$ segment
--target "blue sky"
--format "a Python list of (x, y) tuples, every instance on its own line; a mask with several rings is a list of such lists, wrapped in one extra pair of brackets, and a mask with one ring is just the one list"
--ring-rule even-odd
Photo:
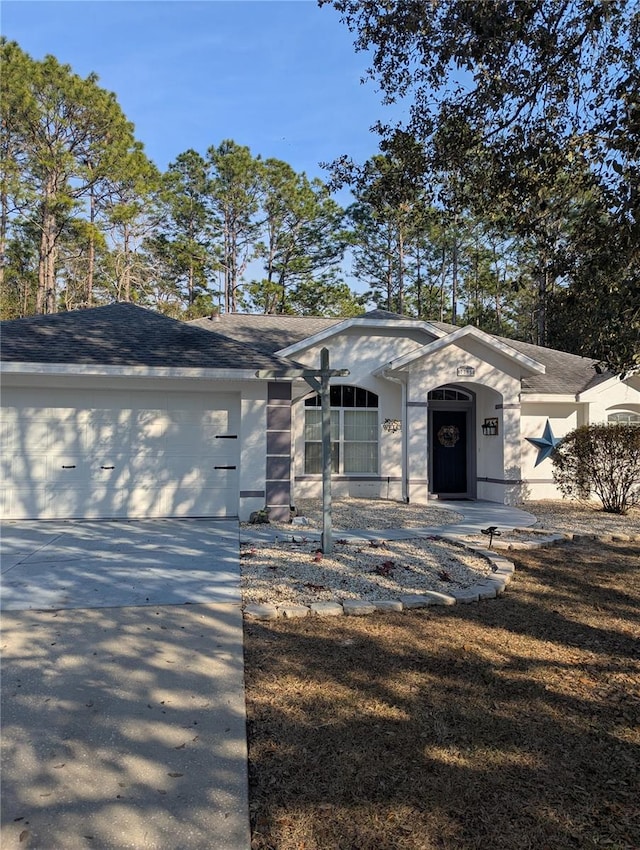
[(373, 83), (360, 84), (369, 59), (353, 49), (353, 38), (332, 7), (320, 7), (312, 0), (54, 0), (2, 0), (1, 32), (38, 60), (49, 52), (83, 76), (96, 71), (103, 87), (114, 92), (150, 158), (163, 170), (182, 151), (193, 148), (204, 154), (208, 147), (228, 138), (251, 148), (252, 154), (281, 159), (312, 177), (328, 177), (318, 164), (347, 153), (361, 163), (377, 151), (377, 137), (368, 130), (375, 120), (389, 115)]

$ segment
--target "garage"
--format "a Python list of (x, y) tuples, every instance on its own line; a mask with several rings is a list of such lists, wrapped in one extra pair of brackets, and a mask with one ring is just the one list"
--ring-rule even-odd
[(1, 444), (2, 487), (0, 512), (3, 519), (56, 518), (234, 517), (238, 516), (240, 393), (222, 392), (41, 387), (4, 387)]

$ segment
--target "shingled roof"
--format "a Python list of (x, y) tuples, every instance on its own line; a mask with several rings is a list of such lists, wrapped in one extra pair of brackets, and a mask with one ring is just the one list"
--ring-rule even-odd
[(343, 318), (304, 317), (298, 316), (229, 313), (219, 316), (192, 320), (189, 325), (220, 334), (252, 346), (267, 354), (272, 354), (319, 332), (343, 322)]
[[(204, 318), (185, 323), (130, 303), (119, 303), (108, 306), (1, 322), (0, 357), (6, 362), (229, 369), (248, 370), (281, 368), (292, 363), (277, 356), (275, 352), (343, 322), (343, 318), (304, 317), (280, 315), (226, 314), (216, 319)], [(497, 338), (546, 366), (546, 374), (527, 377), (522, 382), (523, 393), (578, 394), (611, 377), (608, 373), (596, 374), (594, 360), (506, 338)], [(406, 317), (376, 309), (360, 317), (392, 322)], [(436, 327), (447, 332), (458, 330), (455, 326), (433, 321)]]
[(605, 372), (599, 375), (595, 368), (597, 360), (567, 353), (507, 338), (499, 337), (502, 342), (511, 346), (521, 353), (538, 361), (546, 367), (545, 375), (536, 374), (523, 379), (522, 384), (522, 391), (525, 395), (531, 393), (576, 394), (583, 392), (613, 377), (613, 373)]
[(4, 362), (195, 368), (239, 369), (278, 368), (290, 363), (252, 347), (250, 341), (240, 341), (178, 321), (130, 303), (119, 303), (107, 306), (1, 322), (0, 357)]
[[(219, 333), (255, 347), (266, 353), (273, 354), (278, 351), (343, 322), (345, 318), (331, 318), (229, 313), (218, 317), (193, 320), (190, 324)], [(578, 394), (613, 376), (609, 373), (599, 374), (595, 371), (595, 360), (503, 337), (495, 338), (546, 366), (546, 374), (538, 374), (522, 379), (522, 393)], [(407, 320), (404, 316), (377, 308), (357, 318), (391, 321)], [(457, 331), (460, 327), (442, 322), (428, 322), (438, 329), (447, 333)]]

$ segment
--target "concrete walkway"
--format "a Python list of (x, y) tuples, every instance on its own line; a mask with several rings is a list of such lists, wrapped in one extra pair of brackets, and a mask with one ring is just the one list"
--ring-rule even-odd
[(517, 528), (529, 527), (537, 521), (535, 516), (518, 508), (485, 501), (448, 501), (442, 503), (442, 506), (454, 510), (463, 516), (462, 520), (446, 527), (447, 533), (453, 533), (463, 535), (480, 533), (481, 530), (493, 525), (502, 531)]
[[(461, 514), (463, 519), (450, 525), (420, 528), (370, 529), (356, 529), (333, 531), (341, 538), (351, 540), (384, 538), (400, 540), (422, 535), (441, 534), (460, 536), (480, 534), (481, 530), (493, 525), (502, 531), (510, 529), (527, 527), (536, 523), (536, 516), (517, 508), (486, 501), (471, 501), (461, 500), (441, 502), (439, 506)], [(291, 531), (284, 532), (276, 530), (265, 524), (241, 528), (241, 541), (272, 541), (276, 538), (286, 536), (306, 537), (310, 539), (320, 539), (320, 530), (304, 526), (291, 526)]]

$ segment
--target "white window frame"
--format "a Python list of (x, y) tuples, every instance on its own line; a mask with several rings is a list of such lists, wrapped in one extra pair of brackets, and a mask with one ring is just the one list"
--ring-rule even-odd
[[(379, 411), (379, 400), (377, 394), (351, 385), (336, 385), (331, 389), (351, 387), (356, 397), (365, 393), (366, 404), (362, 405), (355, 404), (347, 406), (342, 405), (331, 405), (332, 457), (332, 475), (358, 477), (378, 475), (380, 466)], [(321, 433), (318, 427), (321, 413), (319, 396), (310, 396), (305, 404), (304, 433), (304, 475), (321, 475)], [(375, 414), (375, 424), (369, 427), (374, 439), (364, 440), (345, 440), (345, 419), (348, 419), (348, 414), (354, 412)], [(345, 447), (350, 444), (376, 446), (373, 454), (374, 468), (361, 471), (351, 471), (345, 468)], [(307, 439), (309, 413), (316, 411), (318, 439)], [(309, 462), (308, 449), (310, 445), (320, 446), (319, 465), (313, 464), (313, 471), (309, 471)], [(375, 407), (372, 403), (375, 398)], [(309, 403), (313, 399), (313, 403)]]
[(640, 414), (634, 411), (622, 410), (617, 410), (608, 412), (607, 422), (611, 424), (627, 424), (640, 425)]

